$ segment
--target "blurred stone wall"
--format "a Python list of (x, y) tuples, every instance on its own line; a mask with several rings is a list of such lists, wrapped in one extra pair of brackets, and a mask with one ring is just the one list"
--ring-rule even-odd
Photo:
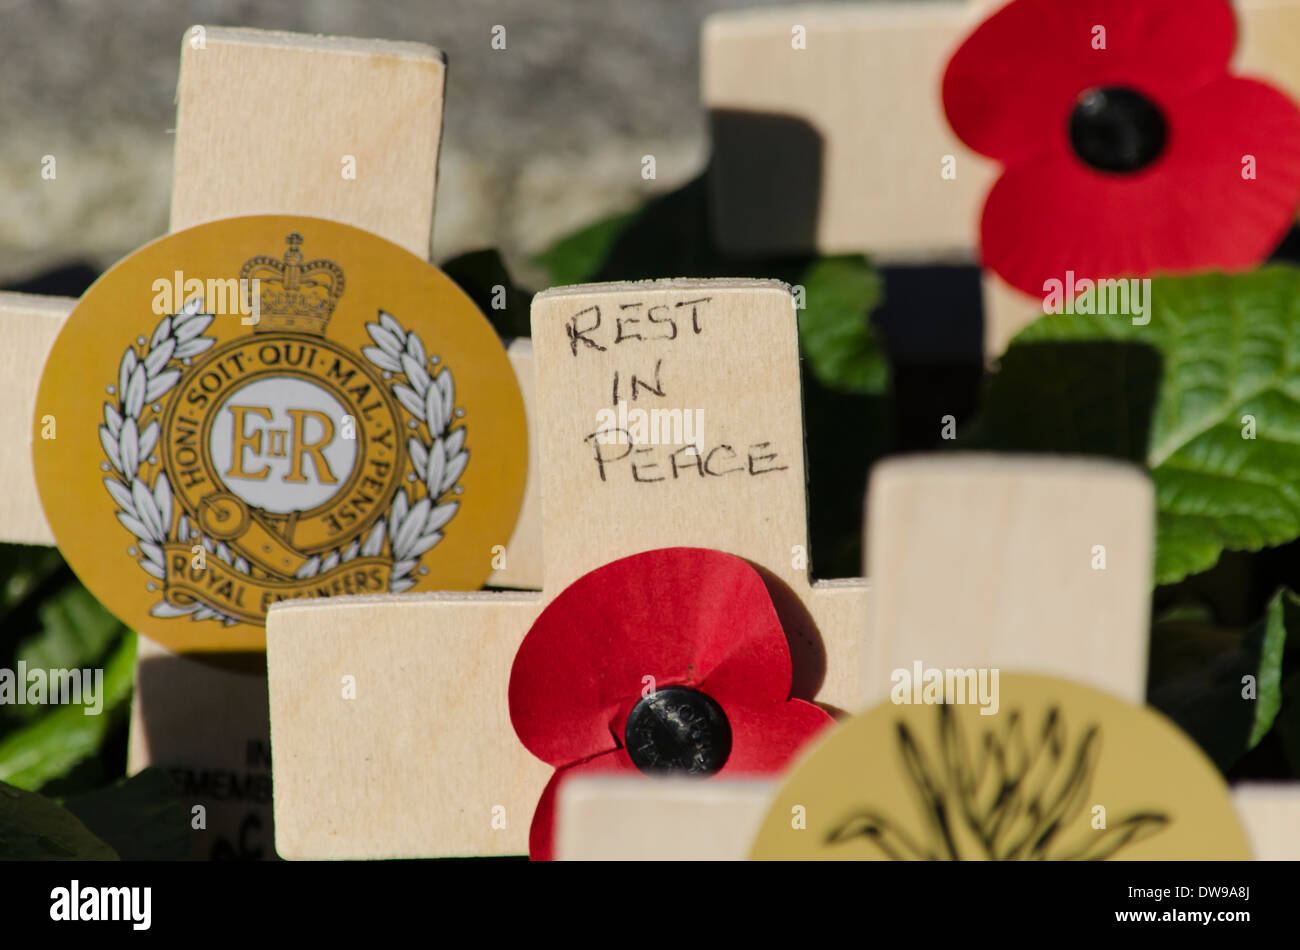
[[(527, 257), (556, 238), (605, 214), (631, 207), (698, 174), (707, 159), (705, 125), (698, 98), (700, 20), (717, 9), (765, 5), (764, 0), (0, 0), (0, 285), (11, 284), (62, 264), (80, 261), (101, 269), (166, 230), (170, 185), (174, 93), (180, 45), (187, 28), (196, 23), (425, 41), (448, 53), (449, 72), (434, 241), (435, 260), (478, 247), (499, 246), (519, 276), (528, 279)], [(646, 153), (656, 156), (657, 180), (642, 181), (640, 159)], [(507, 50), (491, 50), (491, 29), (496, 23), (507, 27)], [(57, 179), (41, 180), (41, 156), (57, 156)]]

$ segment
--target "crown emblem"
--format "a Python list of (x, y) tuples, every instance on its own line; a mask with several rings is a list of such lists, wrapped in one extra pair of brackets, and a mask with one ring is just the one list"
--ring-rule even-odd
[[(254, 326), (254, 332), (289, 331), (304, 332), (322, 336), (345, 287), (344, 271), (332, 261), (319, 259), (304, 263), (300, 245), (304, 240), (297, 232), (286, 236), (287, 248), (281, 261), (269, 255), (259, 255), (246, 260), (239, 272), (241, 281), (259, 280), (259, 320)], [(253, 285), (240, 283), (251, 297)]]

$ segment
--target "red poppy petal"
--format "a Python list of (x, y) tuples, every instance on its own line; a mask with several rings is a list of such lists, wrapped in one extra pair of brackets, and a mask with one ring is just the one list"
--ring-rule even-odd
[[(1066, 280), (1070, 270), (1077, 278), (1148, 273), (1156, 264), (1160, 215), (1184, 216), (1186, 208), (1151, 209), (1149, 201), (1153, 174), (1149, 173), (1108, 180), (1065, 155), (1039, 159), (1008, 169), (993, 187), (986, 200), (981, 221), (981, 251), (983, 263), (1011, 285), (1034, 297), (1043, 297), (1045, 280)], [(1163, 252), (1175, 257), (1166, 244)]]
[[(1227, 77), (1168, 103), (1169, 123), (1178, 132), (1163, 163), (1165, 194), (1156, 196), (1159, 208), (1180, 200), (1196, 223), (1195, 233), (1183, 232), (1183, 258), (1170, 265), (1179, 269), (1235, 269), (1253, 267), (1268, 257), (1292, 225), (1300, 198), (1300, 108), (1286, 95), (1268, 84), (1250, 79)], [(1254, 157), (1254, 179), (1242, 178), (1245, 157)]]
[(529, 835), (529, 855), (532, 860), (543, 861), (553, 860), (554, 854), (557, 793), (561, 782), (574, 775), (586, 774), (631, 772), (641, 774), (622, 748), (557, 771), (551, 778), (540, 797), (534, 812)]
[[(828, 714), (813, 704), (800, 700), (785, 702), (730, 706), (727, 712), (732, 731), (732, 751), (718, 775), (770, 774), (782, 771), (802, 748), (835, 722)], [(606, 773), (626, 773), (641, 774), (624, 749), (620, 748), (559, 770), (551, 778), (540, 797), (530, 826), (529, 853), (532, 860), (553, 860), (554, 852), (557, 794), (561, 783), (572, 776)]]
[(798, 699), (776, 704), (731, 705), (725, 709), (732, 731), (732, 749), (719, 775), (735, 776), (748, 773), (763, 774), (782, 771), (800, 750), (824, 730), (834, 724), (834, 719), (817, 705)]
[(573, 583), (545, 608), (521, 645), (512, 667), (509, 696), (512, 723), (521, 741), (536, 756), (559, 767), (614, 748), (618, 744), (610, 728), (620, 706), (640, 695), (652, 676), (655, 686), (713, 684), (720, 694), (710, 694), (725, 706), (737, 689), (751, 702), (781, 701), (789, 697), (791, 668), (787, 642), (761, 576), (746, 561), (720, 552), (694, 548), (667, 548), (627, 557), (598, 568)]
[[(1235, 19), (1227, 0), (1094, 0), (1086, 3), (1057, 0), (1016, 0), (982, 22), (951, 58), (943, 80), (943, 100), (947, 117), (956, 134), (971, 148), (1008, 165), (1067, 147), (1067, 119), (1080, 92), (1095, 86), (1120, 85), (1134, 88), (1160, 101), (1205, 84), (1223, 75), (1236, 41)], [(1093, 49), (1095, 26), (1105, 26), (1106, 49)]]
[[(1079, 279), (1250, 267), (1266, 257), (1289, 228), (1300, 196), (1300, 111), (1279, 91), (1256, 81), (1226, 77), (1169, 103), (1170, 135), (1164, 155), (1148, 169), (1127, 176), (1097, 172), (1067, 153), (1041, 158), (1007, 169), (987, 197), (981, 224), (983, 262), (1011, 285), (1041, 298), (1047, 279), (1065, 280), (1069, 270)], [(1243, 155), (1255, 155), (1258, 179), (1242, 179)]]

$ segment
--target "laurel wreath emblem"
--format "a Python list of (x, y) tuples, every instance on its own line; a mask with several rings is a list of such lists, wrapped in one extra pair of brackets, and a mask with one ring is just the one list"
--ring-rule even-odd
[[(107, 387), (114, 398), (104, 402), (104, 421), (98, 431), (106, 458), (104, 486), (117, 505), (116, 518), (135, 537), (140, 567), (160, 582), (166, 582), (165, 543), (192, 541), (240, 574), (251, 574), (250, 565), (224, 542), (208, 537), (182, 513), (172, 530), (174, 507), (171, 487), (165, 470), (149, 479), (160, 434), (159, 421), (142, 422), (147, 410), (176, 386), (184, 372), (177, 367), (216, 344), (216, 338), (203, 335), (216, 316), (202, 311), (203, 299), (195, 296), (177, 314), (162, 317), (149, 341), (127, 346), (121, 361), (116, 385)], [(417, 583), (412, 574), (423, 555), (443, 539), (443, 529), (459, 509), (459, 501), (444, 499), (455, 490), (468, 462), (465, 425), (452, 427), (457, 416), (452, 372), (444, 367), (433, 375), (425, 366), (436, 365), (413, 330), (407, 332), (395, 318), (381, 309), (378, 322), (365, 325), (376, 346), (363, 348), (362, 354), (388, 378), (402, 377), (390, 385), (393, 394), (417, 424), (407, 444), (417, 487), (399, 489), (385, 517), (378, 520), (364, 540), (310, 559), (295, 573), (298, 579), (310, 578), (359, 556), (380, 556), (387, 536), (393, 561), (388, 590), (402, 592)], [(193, 621), (214, 620), (230, 626), (240, 621), (205, 603), (178, 605), (160, 599), (149, 612), (158, 617), (190, 616)]]
[[(464, 448), (466, 426), (451, 427), (456, 416), (454, 380), (451, 370), (445, 367), (432, 376), (425, 366), (437, 364), (437, 357), (429, 358), (422, 343), (414, 331), (406, 331), (389, 313), (379, 310), (379, 323), (366, 323), (366, 330), (376, 346), (362, 348), (362, 355), (387, 374), (401, 375), (406, 383), (396, 382), (390, 388), (400, 403), (428, 433), (427, 441), (413, 433), (407, 445), (415, 475), (424, 492), (418, 500), (404, 488), (398, 490), (386, 518), (393, 564), (389, 591), (404, 592), (416, 583), (410, 575), (422, 556), (443, 538), (442, 530), (459, 509), (459, 501), (443, 499), (454, 490), (469, 461), (469, 451)], [(375, 554), (380, 547), (385, 522), (380, 520), (372, 531)]]

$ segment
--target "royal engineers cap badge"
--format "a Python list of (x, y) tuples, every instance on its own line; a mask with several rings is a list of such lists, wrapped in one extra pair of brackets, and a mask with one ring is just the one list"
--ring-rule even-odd
[(442, 272), (387, 240), (341, 223), (302, 217), (255, 216), (212, 222), (162, 238), (120, 262), (87, 291), (56, 340), (39, 387), (33, 434), (33, 455), (42, 504), (62, 554), (90, 590), (125, 622), (174, 651), (263, 650), (266, 610), (281, 599), (480, 587), (492, 571), (493, 548), (508, 543), (522, 501), (528, 438), (520, 392), (502, 343), (470, 299)]

